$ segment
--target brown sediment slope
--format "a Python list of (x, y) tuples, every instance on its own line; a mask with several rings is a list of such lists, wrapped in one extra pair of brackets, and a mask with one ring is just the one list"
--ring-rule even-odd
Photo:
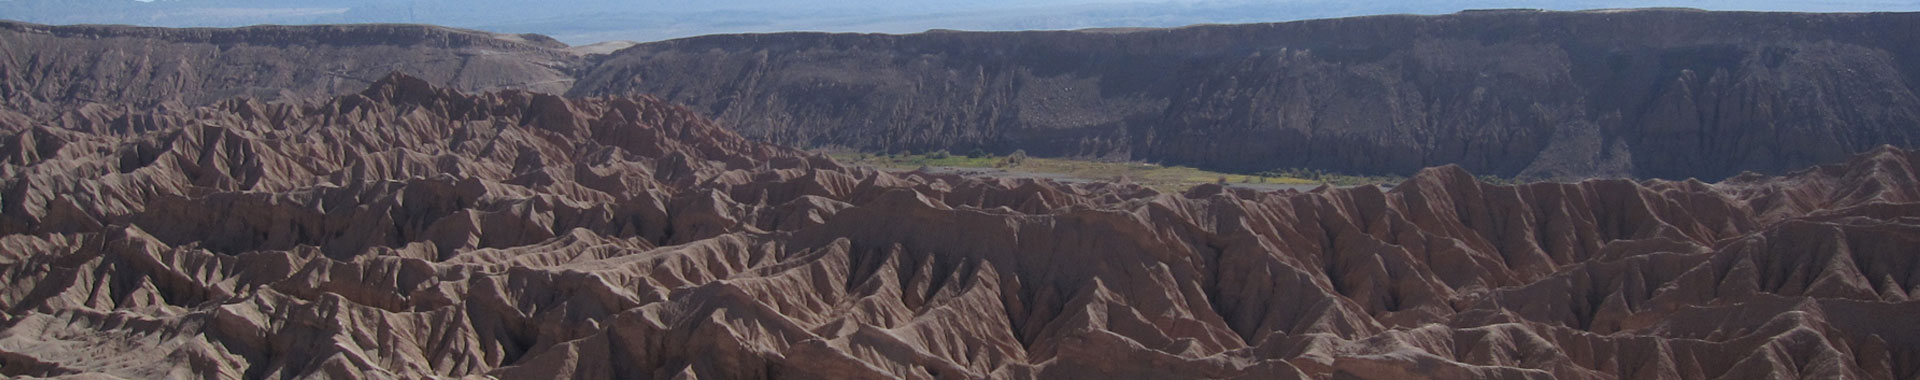
[(104, 111), (8, 128), (0, 138), (0, 282), (0, 375), (142, 378), (405, 378), (491, 376), (499, 378), (1479, 378), (1700, 379), (1760, 377), (1906, 379), (1920, 371), (1920, 311), (1920, 190), (1912, 152), (1891, 147), (1779, 177), (1742, 176), (1721, 183), (1607, 180), (1502, 186), (1479, 183), (1458, 167), (1427, 168), (1400, 186), (1266, 193), (1203, 186), (1178, 195), (1133, 186), (889, 173), (843, 167), (827, 158), (745, 140), (688, 110), (648, 98), (566, 99), (516, 90), (471, 96), (395, 75), (359, 93), (303, 104), (228, 101), (188, 111)]
[(203, 105), (233, 97), (280, 98), (321, 98), (360, 91), (376, 80), (397, 71), (461, 90), (525, 89), (555, 93), (564, 92), (574, 83), (570, 71), (581, 59), (564, 50), (566, 45), (540, 35), (507, 35), (424, 25), (336, 25), (182, 29), (92, 25), (56, 26), (0, 21), (0, 104), (8, 111), (43, 117), (92, 103), (145, 109), (166, 105), (178, 107)]

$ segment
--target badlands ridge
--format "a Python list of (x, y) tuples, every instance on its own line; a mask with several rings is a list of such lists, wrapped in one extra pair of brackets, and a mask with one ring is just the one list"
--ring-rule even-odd
[(1916, 153), (1890, 147), (1779, 176), (1741, 175), (1720, 182), (1603, 180), (1506, 186), (1481, 183), (1457, 166), (1429, 167), (1402, 184), (1262, 193), (1210, 185), (1173, 195), (1133, 185), (879, 172), (743, 138), (688, 109), (645, 97), (564, 98), (531, 92), (464, 93), (395, 74), (360, 92), (322, 99), (269, 102), (240, 97), (201, 107), (79, 107), (66, 112), (0, 118), (0, 375), (25, 377), (258, 379), (457, 378), (856, 379), (1085, 378), (1912, 379), (1920, 369), (1920, 232)]

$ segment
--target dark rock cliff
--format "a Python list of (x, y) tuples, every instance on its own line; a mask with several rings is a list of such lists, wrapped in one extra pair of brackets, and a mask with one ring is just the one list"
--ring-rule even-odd
[(513, 36), (435, 27), (390, 25), (176, 29), (0, 23), (0, 123), (19, 124), (93, 103), (146, 107), (174, 103), (196, 107), (234, 96), (319, 98), (353, 91), (397, 70), (458, 90), (523, 89), (580, 96), (646, 94), (690, 106), (751, 138), (804, 146), (846, 146), (875, 151), (973, 150), (1143, 160), (1235, 171), (1301, 167), (1359, 174), (1410, 173), (1422, 167), (1455, 163), (1478, 173), (1539, 178), (1638, 177), (1719, 179), (1747, 171), (1773, 172), (1841, 159), (1880, 144), (1913, 147), (1920, 128), (1920, 98), (1913, 93), (1920, 68), (1920, 14), (1816, 14), (1637, 10), (1581, 12), (1474, 12), (1437, 16), (1383, 16), (1268, 24), (1204, 26), (1158, 30), (1021, 32), (934, 32), (910, 35), (792, 33), (712, 36), (644, 44), (608, 55), (590, 54), (538, 36)]
[(1595, 12), (1473, 12), (1440, 16), (1383, 16), (1270, 24), (1208, 26), (1114, 33), (1099, 32), (929, 33), (908, 36), (804, 33), (712, 36), (639, 45), (593, 67), (572, 90), (575, 95), (649, 93), (705, 111), (750, 136), (800, 145), (843, 145), (869, 150), (973, 149), (1148, 160), (1240, 171), (1304, 167), (1356, 173), (1409, 173), (1428, 165), (1457, 164), (1481, 173), (1550, 178), (1617, 176), (1722, 178), (1747, 170), (1773, 172), (1842, 158), (1880, 144), (1912, 146), (1920, 129), (1920, 103), (1913, 90), (1920, 63), (1920, 14), (1810, 14), (1640, 10)]
[(242, 96), (265, 98), (316, 98), (356, 92), (394, 71), (403, 72), (461, 90), (522, 89), (562, 93), (574, 82), (570, 73), (582, 60), (564, 50), (565, 45), (544, 36), (497, 34), (432, 26), (402, 25), (283, 26), (179, 29), (118, 26), (51, 26), (0, 21), (0, 105), (0, 122), (4, 122), (6, 111), (37, 116), (55, 114), (89, 103), (149, 107), (171, 104), (194, 106)]

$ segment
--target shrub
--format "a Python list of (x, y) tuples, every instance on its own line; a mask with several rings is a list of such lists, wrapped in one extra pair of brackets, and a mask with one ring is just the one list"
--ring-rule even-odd
[(1018, 166), (1023, 163), (1028, 157), (1024, 150), (1016, 150), (1003, 159), (994, 166), (999, 167), (1009, 167)]

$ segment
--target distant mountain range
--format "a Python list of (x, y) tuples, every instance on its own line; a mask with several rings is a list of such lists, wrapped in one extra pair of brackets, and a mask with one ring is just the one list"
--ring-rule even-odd
[(542, 33), (575, 45), (613, 40), (651, 41), (707, 34), (800, 31), (907, 33), (936, 29), (977, 30), (1049, 30), (1116, 27), (1168, 27), (1214, 23), (1253, 23), (1383, 14), (1445, 14), (1468, 9), (1525, 8), (1564, 10), (1640, 7), (1688, 7), (1715, 10), (1834, 12), (1920, 11), (1920, 0), (1852, 0), (1813, 2), (1768, 0), (1612, 1), (1586, 0), (1540, 1), (1484, 0), (1350, 2), (1331, 0), (1254, 1), (1250, 0), (1115, 0), (971, 1), (967, 2), (850, 0), (809, 2), (762, 0), (707, 2), (680, 0), (644, 1), (584, 0), (553, 3), (504, 0), (250, 0), (0, 0), (0, 18), (47, 24), (118, 24), (176, 27), (214, 26), (219, 27), (272, 24), (425, 23), (508, 33)]

